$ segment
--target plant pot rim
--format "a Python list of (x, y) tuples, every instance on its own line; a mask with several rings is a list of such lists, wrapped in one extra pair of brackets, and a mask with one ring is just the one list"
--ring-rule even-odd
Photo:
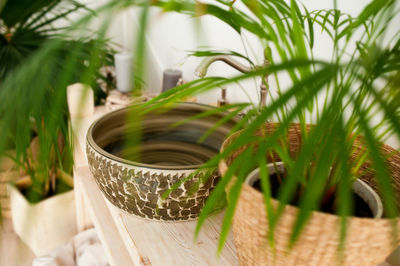
[[(377, 193), (365, 182), (362, 180), (357, 178), (354, 182), (359, 187), (361, 186), (364, 190), (368, 192), (370, 196), (374, 199), (376, 204), (376, 208), (375, 210), (367, 204), (372, 213), (373, 213), (374, 217), (369, 217), (367, 218), (377, 219), (382, 218), (383, 214), (383, 208), (381, 199)], [(259, 179), (258, 173), (259, 175), (260, 168), (255, 168), (254, 170), (249, 173), (245, 179), (244, 183), (248, 184), (249, 186), (253, 188), (253, 185), (255, 181)], [(267, 167), (272, 167), (277, 166), (278, 168), (281, 167), (285, 169), (285, 165), (283, 161), (278, 161), (274, 163), (269, 163), (268, 162)], [(368, 202), (360, 196), (356, 191), (356, 190), (353, 186), (352, 189), (356, 195), (357, 195), (363, 199), (366, 204)], [(287, 204), (298, 208), (300, 207), (291, 204)], [(272, 199), (279, 201), (276, 197)], [(359, 217), (357, 216), (349, 216), (352, 217)], [(259, 192), (262, 193), (259, 190), (255, 189)], [(322, 212), (325, 213), (330, 213), (328, 212)]]
[[(393, 224), (393, 221), (397, 221), (397, 228), (400, 228), (400, 215), (393, 219), (385, 218), (372, 218), (362, 217), (348, 216), (349, 219), (355, 221), (361, 221), (370, 222), (371, 226), (377, 222), (382, 223), (389, 224), (387, 225)], [(263, 200), (263, 193), (255, 189), (246, 183), (244, 181), (242, 185), (242, 190), (244, 189), (251, 192), (262, 200)], [(224, 178), (224, 174), (227, 172), (228, 168), (227, 162), (224, 158), (219, 161), (218, 168), (221, 178)], [(311, 215), (317, 215), (321, 217), (325, 217), (329, 219), (341, 219), (338, 215), (314, 210)], [(223, 152), (229, 140), (241, 134), (243, 130), (239, 130), (226, 138), (224, 142), (221, 146), (220, 152)], [(298, 212), (301, 208), (288, 204), (284, 207), (292, 212)], [(272, 197), (271, 200), (272, 204), (277, 206), (280, 202)]]
[[(393, 222), (393, 219), (383, 218), (372, 218), (364, 217), (348, 216), (348, 218), (352, 220), (367, 221), (372, 221), (370, 222), (377, 221), (387, 222), (389, 223)], [(314, 215), (322, 216), (340, 219), (339, 215), (319, 211), (313, 210), (312, 213)], [(262, 193), (246, 183), (243, 183), (243, 188), (250, 191), (255, 194), (262, 199), (264, 198)], [(296, 212), (297, 212), (301, 209), (298, 207), (290, 204), (286, 204), (285, 208), (290, 209), (291, 209)], [(275, 198), (271, 198), (271, 202), (275, 205), (277, 206), (281, 202)], [(221, 161), (219, 165), (220, 168), (225, 166), (223, 166), (224, 163), (226, 166), (226, 163)], [(399, 224), (399, 229), (400, 227), (400, 217), (396, 217), (395, 220), (397, 220)], [(223, 179), (223, 176), (221, 172), (222, 177)]]
[[(110, 153), (106, 151), (102, 148), (97, 145), (93, 138), (93, 132), (99, 124), (103, 121), (108, 119), (116, 114), (120, 113), (124, 113), (128, 110), (134, 106), (138, 106), (143, 104), (135, 104), (130, 106), (115, 110), (104, 115), (99, 118), (92, 123), (88, 130), (86, 137), (88, 145), (95, 151), (102, 156), (117, 162), (123, 164), (130, 166), (139, 167), (148, 169), (159, 170), (174, 170), (193, 171), (198, 169), (202, 164), (191, 165), (185, 166), (166, 166), (162, 165), (141, 163), (121, 158)], [(214, 106), (198, 103), (186, 102), (178, 102), (174, 103), (172, 109), (179, 109), (192, 108), (193, 110), (204, 111), (215, 109)], [(238, 122), (238, 118), (234, 116), (231, 120)], [(218, 115), (227, 115), (229, 112), (222, 112)]]
[(53, 195), (50, 197), (48, 197), (35, 203), (29, 202), (23, 193), (22, 193), (15, 182), (9, 182), (7, 183), (8, 191), (14, 191), (18, 194), (31, 206), (38, 206), (44, 204), (48, 201), (60, 196), (64, 196), (68, 194), (69, 193), (74, 192), (74, 188), (71, 188), (70, 190), (54, 195)]

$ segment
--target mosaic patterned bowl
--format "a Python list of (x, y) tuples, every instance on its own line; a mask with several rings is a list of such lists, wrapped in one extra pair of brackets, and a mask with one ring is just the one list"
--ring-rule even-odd
[[(164, 112), (149, 112), (143, 116), (140, 125), (135, 119), (131, 119), (130, 107), (114, 111), (105, 115), (93, 123), (87, 132), (87, 155), (90, 169), (99, 187), (110, 202), (125, 211), (144, 218), (167, 221), (192, 220), (197, 218), (204, 203), (219, 178), (216, 174), (206, 180), (199, 174), (184, 182), (165, 199), (161, 196), (178, 181), (183, 179), (195, 171), (201, 165), (218, 152), (225, 138), (237, 121), (233, 118), (208, 136), (202, 143), (197, 141), (226, 114), (220, 113), (191, 121), (179, 126), (171, 127), (174, 123), (212, 109), (210, 106), (192, 103), (181, 103)], [(141, 140), (140, 145), (130, 145), (124, 140), (131, 134), (137, 134), (139, 126), (141, 130)], [(198, 183), (198, 188), (194, 190)]]

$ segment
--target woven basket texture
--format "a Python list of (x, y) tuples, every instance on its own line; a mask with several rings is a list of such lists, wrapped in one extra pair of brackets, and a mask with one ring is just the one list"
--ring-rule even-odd
[[(386, 219), (375, 219), (351, 217), (348, 222), (344, 253), (338, 253), (340, 222), (340, 217), (328, 213), (314, 212), (293, 249), (289, 253), (287, 248), (295, 219), (299, 209), (288, 204), (274, 232), (275, 246), (273, 250), (267, 241), (268, 229), (268, 223), (265, 210), (263, 194), (248, 185), (244, 184), (237, 204), (232, 227), (234, 239), (238, 254), (240, 265), (339, 265), (364, 266), (377, 265), (385, 260), (400, 242), (399, 236), (394, 236), (393, 222)], [(400, 200), (400, 153), (385, 144), (381, 148), (383, 154), (387, 155), (387, 162), (396, 192)], [(289, 141), (291, 156), (294, 156), (301, 146), (301, 133), (299, 124), (293, 124), (289, 127), (287, 137)], [(366, 171), (362, 179), (369, 184), (379, 193), (373, 172), (370, 168), (370, 162), (366, 161), (359, 171)], [(232, 162), (246, 147), (242, 147), (234, 152), (226, 160), (220, 161), (219, 170), (223, 176)], [(257, 134), (271, 134), (279, 124), (267, 123), (264, 129), (259, 130)], [(353, 157), (360, 154), (365, 150), (361, 139), (355, 140)], [(222, 150), (230, 144), (241, 132), (239, 131), (227, 139), (222, 146)], [(398, 218), (394, 223), (400, 231), (400, 222)], [(273, 206), (278, 206), (278, 201), (272, 200)], [(269, 161), (273, 158), (267, 156)], [(275, 154), (275, 160), (279, 159)], [(311, 126), (306, 127), (309, 131)]]
[(7, 190), (7, 186), (8, 182), (14, 182), (19, 178), (20, 174), (18, 171), (12, 170), (7, 170), (9, 171), (0, 172), (0, 203), (1, 215), (4, 218), (11, 218), (11, 210), (9, 194)]

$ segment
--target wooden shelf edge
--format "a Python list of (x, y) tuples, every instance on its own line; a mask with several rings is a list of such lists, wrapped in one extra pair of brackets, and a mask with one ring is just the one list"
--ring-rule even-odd
[(100, 191), (98, 190), (94, 180), (87, 166), (80, 166), (75, 169), (74, 178), (77, 186), (81, 188), (84, 196), (85, 202), (88, 206), (89, 213), (103, 246), (106, 250), (106, 254), (111, 265), (120, 266), (142, 265), (139, 253), (136, 258), (132, 258), (126, 247), (114, 222), (112, 216)]

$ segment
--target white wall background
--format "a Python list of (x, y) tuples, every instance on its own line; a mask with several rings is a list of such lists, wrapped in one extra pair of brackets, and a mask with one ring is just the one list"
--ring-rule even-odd
[[(245, 34), (241, 37), (229, 27), (215, 18), (206, 16), (202, 17), (200, 31), (196, 31), (194, 19), (187, 16), (175, 13), (163, 13), (155, 8), (151, 11), (149, 29), (147, 33), (148, 79), (148, 90), (152, 92), (161, 92), (162, 71), (167, 68), (177, 68), (182, 70), (186, 81), (195, 79), (194, 70), (202, 59), (188, 56), (188, 52), (204, 47), (226, 50), (234, 50), (240, 53), (247, 54), (256, 62), (263, 63), (263, 46), (250, 34)], [(131, 8), (114, 15), (108, 34), (111, 39), (117, 46), (117, 50), (130, 50), (134, 45), (134, 39), (136, 34), (139, 14), (137, 10)], [(250, 100), (258, 103), (258, 88), (260, 80), (250, 80), (237, 85), (229, 85), (228, 90), (228, 100), (232, 102), (241, 102)], [(329, 59), (332, 45), (327, 36), (316, 33), (314, 52), (317, 58)], [(370, 1), (362, 0), (337, 0), (338, 8), (353, 16), (357, 16), (363, 8)], [(238, 74), (235, 70), (221, 62), (216, 62), (209, 69), (208, 76), (223, 76), (227, 77)], [(309, 11), (317, 9), (333, 8), (333, 0), (302, 0)], [(217, 102), (220, 93), (217, 88), (215, 91), (206, 93), (198, 96), (198, 101), (205, 103)], [(107, 2), (107, 0), (79, 0), (90, 7), (95, 8)], [(245, 88), (251, 99), (241, 90)], [(398, 146), (393, 138), (390, 144)], [(274, 92), (275, 87), (272, 83), (270, 90)], [(240, 5), (240, 0), (235, 5)]]

